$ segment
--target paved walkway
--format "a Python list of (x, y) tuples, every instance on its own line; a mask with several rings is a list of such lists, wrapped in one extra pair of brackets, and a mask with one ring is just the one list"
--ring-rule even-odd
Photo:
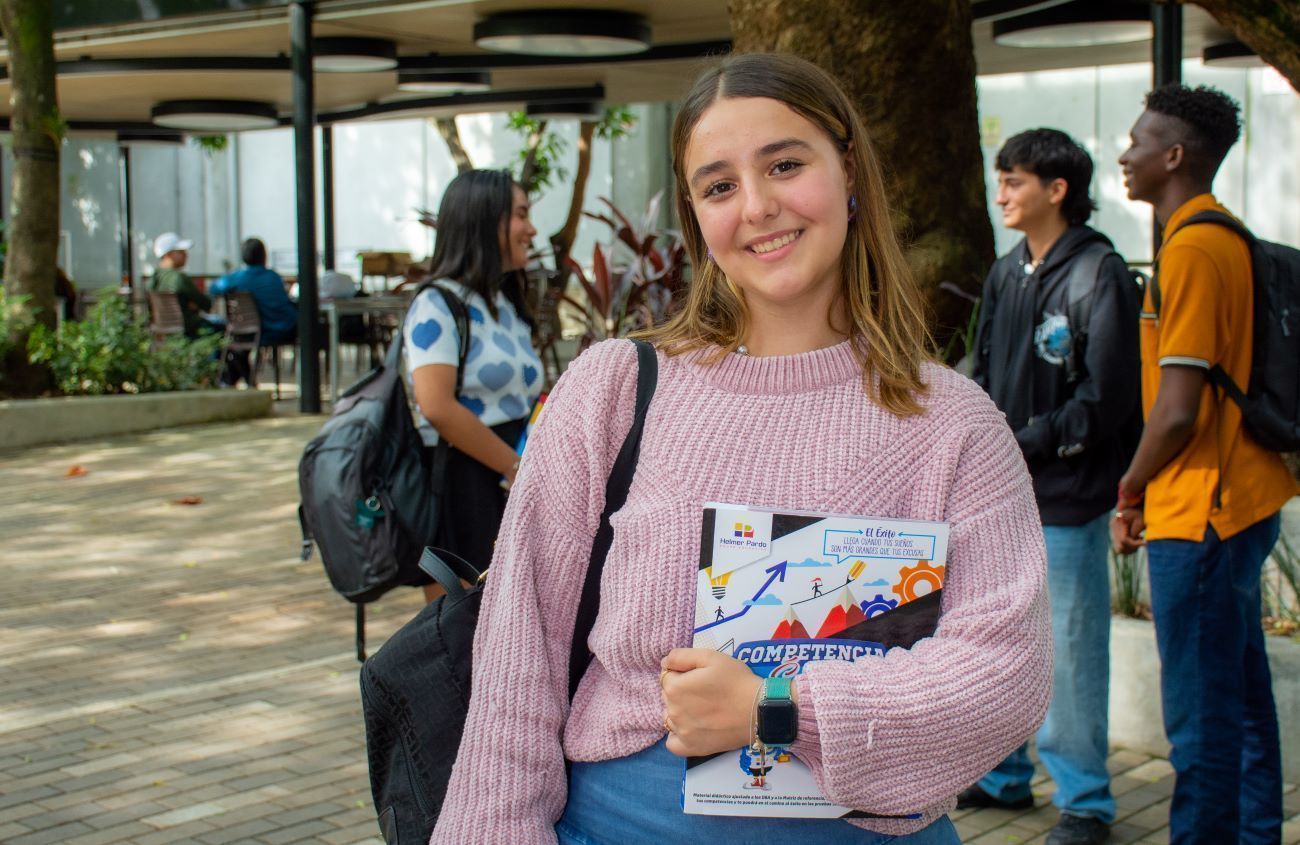
[[(7, 845), (153, 843), (379, 843), (367, 782), (352, 637), (352, 607), (331, 593), (318, 560), (298, 561), (296, 462), (303, 444), (320, 425), (319, 418), (286, 417), (249, 423), (203, 426), (0, 456), (0, 674), (0, 841)], [(1111, 758), (1122, 813), (1113, 842), (1163, 842), (1171, 775), (1164, 760), (1117, 750)], [(956, 815), (958, 827), (967, 843), (1034, 843), (1055, 820), (1046, 781), (1037, 786), (1040, 809), (1018, 814), (989, 810)], [(376, 646), (421, 605), (415, 590), (401, 590), (371, 607), (370, 638)], [(1287, 842), (1300, 842), (1300, 817), (1288, 824)], [(1300, 795), (1288, 792), (1288, 812), (1300, 814)]]

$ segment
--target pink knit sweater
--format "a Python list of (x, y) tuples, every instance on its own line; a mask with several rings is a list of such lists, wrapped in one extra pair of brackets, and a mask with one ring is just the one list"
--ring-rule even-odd
[(952, 809), (954, 797), (1027, 739), (1046, 714), (1052, 669), (1042, 532), (1024, 461), (1003, 416), (974, 384), (944, 367), (926, 366), (927, 413), (902, 419), (867, 400), (849, 344), (776, 359), (729, 355), (716, 365), (702, 365), (699, 354), (664, 357), (628, 502), (612, 519), (614, 538), (603, 575), (601, 613), (588, 642), (595, 656), (569, 711), (567, 666), (578, 597), (603, 502), (606, 478), (633, 417), (636, 353), (629, 341), (607, 341), (581, 355), (558, 383), (531, 440), (504, 518), (475, 639), (473, 688), (468, 722), (433, 843), (553, 843), (567, 788), (563, 759), (598, 761), (634, 754), (662, 738), (659, 661), (671, 648), (691, 646), (702, 505), (710, 500), (770, 507), (946, 521), (952, 524), (941, 619), (935, 636), (867, 664), (814, 662), (800, 678), (799, 758), (808, 762), (831, 801), (880, 814), (924, 813), (921, 821), (863, 820), (854, 823), (886, 834), (912, 833)]

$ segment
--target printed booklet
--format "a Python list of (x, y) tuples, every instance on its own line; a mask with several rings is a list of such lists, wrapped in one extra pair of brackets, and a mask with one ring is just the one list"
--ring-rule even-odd
[[(707, 503), (704, 509), (693, 646), (722, 651), (746, 663), (758, 676), (796, 677), (810, 660), (870, 661), (896, 646), (908, 647), (933, 633), (938, 622), (950, 527), (945, 523), (770, 510), (736, 505)], [(682, 808), (689, 814), (811, 818), (878, 817), (829, 802), (819, 790), (808, 768), (786, 748), (760, 757), (745, 749), (686, 760)]]

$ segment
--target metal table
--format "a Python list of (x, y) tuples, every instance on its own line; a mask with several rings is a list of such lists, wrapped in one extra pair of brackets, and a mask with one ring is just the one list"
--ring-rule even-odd
[(330, 398), (331, 403), (337, 401), (339, 390), (339, 317), (349, 315), (362, 315), (368, 319), (385, 314), (393, 314), (400, 318), (404, 316), (412, 300), (412, 296), (399, 294), (370, 296), (322, 301), (319, 306), (320, 312), (326, 316), (329, 330), (328, 347)]

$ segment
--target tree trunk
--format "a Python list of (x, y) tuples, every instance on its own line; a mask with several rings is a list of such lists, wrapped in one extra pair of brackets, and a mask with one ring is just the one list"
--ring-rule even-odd
[(940, 348), (968, 322), (971, 302), (939, 287), (945, 280), (977, 296), (994, 255), (993, 233), (987, 210), (982, 156), (979, 139), (971, 10), (968, 0), (914, 0), (905, 4), (891, 0), (731, 0), (730, 13), (735, 51), (777, 51), (797, 54), (834, 73), (858, 107), (884, 167), (896, 228), (906, 247), (910, 263), (931, 306), (935, 336)]
[(457, 169), (458, 174), (466, 172), (474, 168), (472, 162), (461, 140), (457, 124), (454, 117), (446, 117), (442, 118), (435, 118), (433, 122), (446, 144)]
[(1203, 8), (1238, 39), (1286, 77), (1296, 91), (1300, 93), (1300, 4), (1294, 0), (1191, 0), (1197, 5)]
[(569, 210), (563, 226), (550, 239), (555, 260), (556, 274), (550, 281), (550, 287), (563, 288), (569, 276), (565, 261), (571, 251), (580, 221), (585, 194), (585, 189), (591, 169), (591, 150), (596, 123), (592, 121), (583, 121), (580, 125), (580, 130), (577, 146), (577, 165), (573, 185)]
[(536, 165), (538, 150), (546, 136), (547, 121), (543, 120), (539, 122), (536, 128), (529, 136), (527, 143), (527, 151), (525, 160), (520, 173), (520, 183), (528, 194), (534, 193), (537, 187), (536, 182)]
[[(56, 322), (54, 286), (59, 226), (59, 157), (64, 125), (57, 106), (51, 4), (46, 0), (0, 0), (0, 26), (8, 44), (12, 113), (11, 123), (14, 161), (11, 211), (4, 279), (7, 296), (30, 296), (26, 304), (37, 321), (53, 328)], [(5, 389), (16, 395), (35, 395), (52, 385), (48, 371), (27, 361), (25, 336), (13, 338), (16, 346), (5, 363)]]

